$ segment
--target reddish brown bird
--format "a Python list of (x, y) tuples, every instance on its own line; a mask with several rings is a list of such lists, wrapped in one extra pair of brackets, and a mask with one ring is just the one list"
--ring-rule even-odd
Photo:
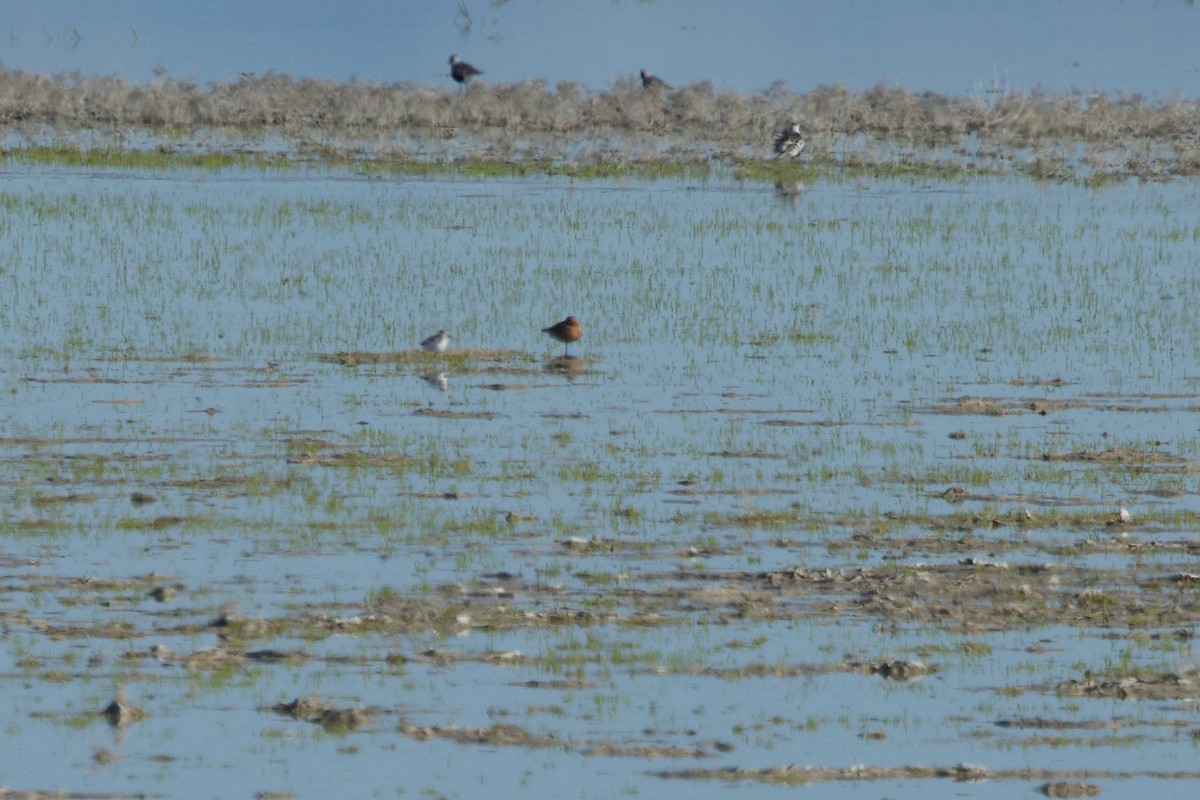
[(570, 316), (552, 326), (541, 329), (556, 340), (565, 344), (564, 357), (569, 349), (569, 344), (578, 340), (583, 336), (583, 330), (581, 324), (574, 316)]

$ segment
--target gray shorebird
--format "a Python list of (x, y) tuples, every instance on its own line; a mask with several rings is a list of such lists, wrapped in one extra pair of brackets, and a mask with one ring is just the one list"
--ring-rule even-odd
[(651, 90), (669, 90), (671, 87), (665, 81), (643, 69), (640, 72), (641, 81), (644, 89)]
[(451, 66), (451, 76), (453, 80), (462, 85), (466, 85), (477, 75), (483, 74), (482, 71), (476, 68), (470, 64), (461, 60), (457, 54), (451, 54), (449, 58), (449, 62)]
[(422, 379), (439, 390), (445, 392), (448, 388), (448, 378), (445, 372), (439, 372), (435, 373), (431, 372), (422, 376)]
[(583, 331), (581, 324), (575, 317), (569, 316), (563, 320), (551, 326), (541, 329), (556, 340), (564, 344), (564, 358), (569, 350), (569, 344), (578, 340), (582, 337)]
[(777, 157), (789, 157), (794, 158), (799, 157), (805, 148), (805, 142), (798, 123), (793, 123), (775, 138), (774, 149)]
[(450, 336), (446, 330), (440, 330), (435, 334), (429, 336), (420, 343), (421, 347), (428, 352), (435, 353), (442, 353), (446, 351), (450, 340)]

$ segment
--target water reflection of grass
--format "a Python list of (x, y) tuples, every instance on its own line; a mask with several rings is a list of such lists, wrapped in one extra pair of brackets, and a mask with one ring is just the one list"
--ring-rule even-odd
[[(257, 195), (241, 166), (215, 196), (192, 179), (104, 183), (103, 198), (39, 183), (7, 207), (14, 241), (3, 274), (20, 300), (8, 341), (12, 425), (2, 442), (8, 500), (1, 520), (9, 604), (0, 614), (36, 687), (81, 680), (60, 654), (112, 644), (116, 676), (213, 671), (188, 691), (222, 692), (220, 715), (263, 705), (254, 685), (326, 681), (343, 709), (364, 697), (406, 725), (377, 724), (355, 734), (393, 748), (395, 735), (533, 747), (519, 731), (443, 722), (447, 714), (503, 716), (536, 705), (564, 709), (541, 717), (556, 740), (609, 757), (695, 758), (716, 751), (748, 764), (829, 733), (869, 734), (881, 761), (915, 738), (937, 763), (958, 764), (956, 751), (907, 723), (989, 728), (1018, 698), (1067, 716), (1135, 676), (1167, 685), (1157, 667), (1187, 655), (1196, 606), (1193, 436), (1188, 349), (1195, 327), (1184, 303), (1132, 301), (1130, 286), (1185, 287), (1167, 266), (1189, 256), (1190, 229), (1155, 186), (1131, 191), (1033, 186), (1023, 177), (957, 179), (927, 187), (917, 178), (871, 180), (861, 189), (830, 179), (796, 208), (739, 186), (526, 184), (362, 181), (349, 170), (287, 172), (285, 197)], [(580, 305), (591, 309), (580, 371), (548, 369), (539, 327)], [(456, 311), (479, 346), (428, 355), (415, 342)], [(880, 779), (980, 777), (948, 766), (912, 774), (882, 771)], [(228, 597), (246, 598), (251, 618), (216, 611)], [(640, 709), (652, 703), (663, 731), (650, 735)], [(537, 685), (546, 675), (569, 676), (576, 688)], [(1148, 378), (1104, 367), (1145, 362)], [(562, 697), (512, 699), (512, 688)], [(856, 781), (837, 771), (804, 778)], [(444, 386), (420, 378), (444, 371)]]

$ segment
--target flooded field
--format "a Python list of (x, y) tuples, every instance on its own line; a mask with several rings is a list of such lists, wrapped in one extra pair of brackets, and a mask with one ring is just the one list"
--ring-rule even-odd
[[(1034, 180), (1023, 172), (880, 172), (823, 162), (777, 166), (751, 180), (731, 167), (665, 178), (407, 174), (343, 164), (126, 167), (48, 162), (11, 153), (0, 170), (1, 410), (0, 702), (6, 709), (0, 789), (70, 797), (611, 796), (950, 797), (1193, 796), (1200, 773), (1200, 680), (1195, 641), (1200, 610), (1199, 188), (1193, 179)], [(569, 349), (540, 331), (573, 314), (584, 333)], [(442, 328), (452, 336), (445, 353), (426, 353), (418, 343)]]

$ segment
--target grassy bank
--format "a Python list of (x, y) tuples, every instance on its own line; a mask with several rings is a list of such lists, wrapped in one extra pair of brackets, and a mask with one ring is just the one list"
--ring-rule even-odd
[(802, 122), (812, 160), (869, 167), (887, 164), (963, 163), (1015, 164), (1041, 178), (1077, 174), (1158, 178), (1200, 172), (1200, 101), (1100, 94), (997, 91), (965, 96), (921, 94), (886, 84), (862, 92), (829, 85), (799, 94), (778, 83), (757, 94), (722, 91), (704, 82), (668, 92), (646, 92), (634, 81), (618, 80), (608, 90), (593, 92), (572, 83), (475, 84), (467, 92), (408, 83), (384, 84), (297, 79), (284, 74), (247, 75), (236, 82), (204, 84), (166, 78), (142, 85), (119, 78), (75, 74), (48, 76), (0, 68), (0, 119), (11, 150), (50, 142), (59, 149), (87, 149), (97, 144), (127, 150), (144, 130), (161, 150), (230, 150), (232, 145), (261, 149), (238, 138), (271, 136), (298, 152), (382, 160), (445, 161), (526, 160), (574, 164), (722, 161), (742, 163), (770, 158), (772, 135), (789, 119)]

